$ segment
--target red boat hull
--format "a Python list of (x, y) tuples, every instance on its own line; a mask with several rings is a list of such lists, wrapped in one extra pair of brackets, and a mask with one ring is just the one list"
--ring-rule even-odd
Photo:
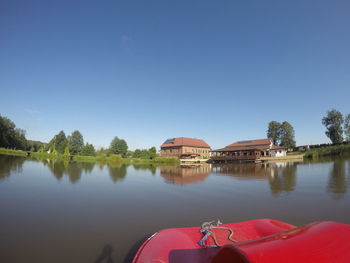
[[(344, 224), (333, 222), (320, 222), (301, 227), (297, 227), (283, 222), (267, 219), (261, 219), (238, 223), (219, 225), (222, 227), (227, 227), (234, 230), (233, 238), (239, 242), (233, 243), (228, 238), (228, 232), (221, 229), (212, 229), (215, 235), (218, 243), (224, 247), (220, 248), (204, 248), (198, 245), (198, 241), (204, 236), (199, 231), (200, 227), (170, 229), (162, 230), (156, 233), (143, 244), (138, 251), (132, 263), (199, 263), (221, 263), (225, 262), (240, 263), (310, 263), (314, 262), (321, 263), (350, 263), (350, 226)], [(213, 245), (213, 239), (208, 237), (207, 245)]]

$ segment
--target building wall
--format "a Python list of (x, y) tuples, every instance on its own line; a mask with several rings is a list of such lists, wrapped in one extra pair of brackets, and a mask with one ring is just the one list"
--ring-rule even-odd
[(177, 147), (179, 146), (175, 147), (170, 147), (162, 148), (160, 152), (160, 155), (164, 157), (178, 157), (178, 158), (183, 154), (191, 153), (192, 154), (198, 154), (201, 156), (198, 158), (209, 158), (210, 154), (210, 148), (193, 147), (187, 146), (183, 146)]
[(288, 154), (286, 154), (286, 150), (282, 149), (278, 150), (270, 150), (270, 156), (273, 157), (284, 157)]
[(162, 148), (160, 152), (160, 155), (163, 157), (179, 157), (182, 153), (182, 147), (169, 147), (165, 148)]

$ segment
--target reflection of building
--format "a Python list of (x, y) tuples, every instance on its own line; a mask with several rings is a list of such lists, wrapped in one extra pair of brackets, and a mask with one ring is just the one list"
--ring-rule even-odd
[(200, 158), (201, 159), (208, 159), (211, 148), (206, 142), (200, 139), (179, 137), (181, 138), (177, 138), (167, 139), (161, 146), (161, 150), (160, 152), (161, 156), (170, 157), (187, 158), (196, 159)]
[(221, 149), (213, 150), (210, 160), (213, 162), (220, 162), (239, 161), (244, 160), (249, 161), (253, 161), (258, 160), (263, 157), (282, 157), (286, 156), (287, 148), (280, 146), (273, 145), (272, 139), (260, 139), (258, 140), (238, 141), (227, 146)]
[(266, 164), (244, 163), (237, 163), (235, 164), (227, 164), (223, 165), (213, 166), (212, 171), (213, 173), (218, 174), (223, 174), (228, 175), (234, 177), (238, 179), (268, 179), (272, 172), (274, 165), (270, 164)]
[(294, 190), (296, 185), (296, 179), (297, 163), (289, 162), (283, 163), (261, 163), (257, 164), (253, 163), (242, 163), (219, 165), (213, 165), (212, 172), (216, 174), (221, 174), (225, 175), (230, 176), (236, 179), (249, 180), (268, 180), (272, 194), (277, 195), (283, 192), (290, 192)]
[(165, 180), (166, 178), (166, 182), (174, 184), (183, 185), (195, 183), (203, 181), (208, 177), (211, 171), (211, 169), (210, 165), (198, 165), (196, 166), (189, 166), (167, 167), (161, 167), (160, 170), (160, 174)]

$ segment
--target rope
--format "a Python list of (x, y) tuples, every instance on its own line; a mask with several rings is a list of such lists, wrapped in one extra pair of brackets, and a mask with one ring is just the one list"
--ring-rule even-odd
[[(231, 238), (234, 232), (233, 231), (233, 230), (227, 227), (220, 227), (219, 225), (223, 224), (218, 220), (216, 224), (217, 225), (213, 225), (214, 221), (209, 222), (205, 222), (202, 224), (202, 228), (198, 231), (204, 234), (203, 235), (202, 239), (197, 243), (201, 246), (206, 248), (221, 247), (218, 242), (217, 240), (214, 232), (209, 230), (216, 229), (220, 229), (229, 231), (230, 233), (228, 237), (228, 239), (234, 243), (238, 241)], [(204, 242), (210, 237), (211, 235), (215, 245), (209, 245)]]

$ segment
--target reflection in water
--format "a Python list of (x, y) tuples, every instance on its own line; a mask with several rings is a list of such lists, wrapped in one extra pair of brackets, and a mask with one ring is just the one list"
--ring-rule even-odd
[(70, 182), (74, 184), (80, 180), (82, 172), (89, 173), (93, 170), (95, 164), (86, 162), (87, 163), (79, 162), (71, 162), (55, 160), (40, 160), (45, 164), (43, 165), (47, 165), (57, 180), (61, 180), (65, 174), (69, 177)]
[(195, 165), (193, 166), (189, 166), (167, 167), (161, 167), (160, 170), (160, 175), (164, 178), (167, 183), (175, 184), (183, 186), (189, 184), (200, 182), (205, 180), (209, 175), (211, 171), (211, 166), (209, 165)]
[(331, 171), (329, 177), (328, 191), (332, 193), (334, 198), (337, 199), (341, 198), (347, 191), (347, 186), (349, 178), (346, 178), (346, 166), (347, 162), (343, 159), (338, 159), (333, 162)]
[(157, 167), (151, 164), (133, 164), (134, 169), (137, 170), (150, 171), (154, 176), (156, 173)]
[(289, 192), (294, 190), (296, 183), (296, 177), (297, 163), (289, 163), (286, 162), (282, 163), (241, 163), (226, 165), (217, 166), (213, 167), (213, 172), (216, 173), (228, 175), (234, 177), (238, 179), (251, 179), (255, 180), (259, 179), (266, 180), (268, 179), (269, 181), (271, 192), (275, 195), (277, 195), (284, 191)]
[(285, 165), (276, 166), (274, 169), (273, 167), (271, 171), (271, 175), (269, 178), (270, 187), (271, 191), (274, 195), (278, 195), (282, 192), (290, 192), (295, 190), (296, 182), (297, 163), (285, 163)]
[(26, 159), (21, 157), (17, 157), (4, 155), (0, 155), (0, 181), (8, 177), (12, 174), (11, 172), (15, 171), (16, 173), (21, 172), (22, 172), (22, 166), (24, 162)]
[[(182, 186), (195, 183), (204, 182), (210, 174), (221, 174), (244, 180), (268, 180), (272, 194), (277, 196), (284, 192), (291, 192), (295, 190), (297, 169), (298, 163), (288, 162), (282, 163), (243, 163), (219, 165), (207, 165), (209, 164), (163, 167), (159, 167), (148, 164), (133, 164), (133, 168), (137, 170), (150, 172), (152, 175), (156, 175), (157, 168), (160, 170), (160, 175), (164, 178), (166, 183), (174, 184)], [(110, 165), (100, 163), (98, 164), (86, 162), (73, 162), (44, 159), (41, 162), (48, 167), (57, 180), (60, 181), (64, 176), (68, 177), (70, 182), (74, 184), (80, 181), (83, 173), (91, 173), (95, 166), (99, 166), (102, 172), (106, 168), (112, 181), (115, 182), (123, 180), (127, 175), (128, 165), (122, 164), (114, 164)], [(315, 164), (320, 163), (326, 163), (330, 165), (330, 170), (327, 188), (332, 197), (336, 199), (342, 198), (347, 191), (348, 186), (350, 183), (350, 163), (349, 158), (326, 158), (311, 162), (307, 161), (305, 163)], [(0, 155), (0, 181), (10, 176), (14, 172), (21, 172), (23, 163), (29, 159), (19, 157)]]
[(115, 182), (119, 181), (120, 180), (124, 179), (127, 173), (127, 166), (123, 164), (118, 164), (116, 165), (108, 165), (109, 175), (112, 181)]
[(271, 169), (267, 169), (271, 166), (265, 164), (245, 163), (239, 163), (235, 164), (231, 164), (221, 165), (213, 167), (213, 172), (218, 174), (222, 174), (234, 177), (240, 179), (266, 179), (270, 175)]
[[(137, 250), (146, 238), (141, 240), (145, 236), (164, 228), (194, 226), (213, 218), (219, 217), (225, 222), (236, 222), (265, 217), (273, 218), (299, 225), (318, 220), (332, 220), (350, 223), (350, 193), (347, 189), (350, 181), (350, 158), (335, 158), (322, 162), (296, 164), (290, 163), (214, 165), (175, 167), (159, 167), (144, 165), (116, 165), (112, 166), (89, 163), (42, 161), (0, 155), (0, 216), (1, 220), (0, 251), (0, 262), (48, 262), (52, 263), (71, 262), (82, 263), (131, 262)], [(333, 200), (334, 196), (340, 200)]]
[(94, 263), (100, 263), (104, 262), (109, 263), (114, 263), (113, 258), (112, 260), (112, 255), (113, 249), (111, 245), (107, 245), (105, 246), (104, 246), (100, 254), (96, 260), (95, 259)]

